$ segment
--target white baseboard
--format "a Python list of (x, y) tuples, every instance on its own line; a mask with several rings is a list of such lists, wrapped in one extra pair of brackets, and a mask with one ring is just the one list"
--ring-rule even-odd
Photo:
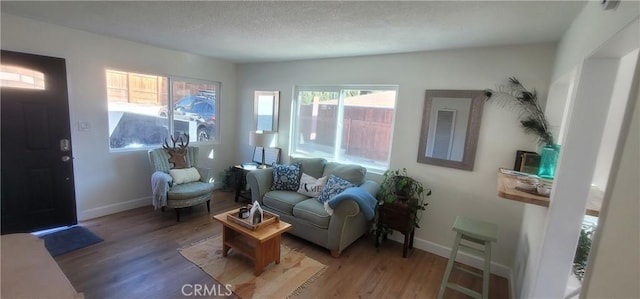
[[(451, 253), (451, 248), (442, 245), (418, 238), (414, 238), (413, 247), (421, 250), (444, 257), (448, 259)], [(459, 250), (456, 261), (479, 269), (483, 269), (483, 260), (478, 257), (470, 255)], [(512, 277), (511, 268), (501, 264), (491, 261), (491, 273), (511, 280)], [(393, 234), (389, 236), (389, 239), (400, 243), (404, 243), (404, 235), (395, 231)]]
[[(113, 204), (104, 206), (83, 211), (78, 211), (78, 221), (82, 221), (99, 217), (111, 214), (128, 210), (145, 206), (152, 206), (152, 201), (151, 196)], [(224, 183), (220, 182), (214, 182), (214, 190), (220, 189), (224, 187)]]
[(96, 208), (86, 210), (82, 211), (78, 211), (78, 221), (82, 221), (99, 217), (132, 209), (145, 206), (150, 206), (151, 209), (152, 201), (151, 196), (123, 202), (108, 205)]

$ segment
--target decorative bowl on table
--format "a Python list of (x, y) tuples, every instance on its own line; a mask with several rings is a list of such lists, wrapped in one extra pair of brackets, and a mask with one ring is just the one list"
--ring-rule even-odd
[(526, 190), (527, 191), (531, 191), (536, 190), (539, 180), (535, 178), (527, 177), (521, 177), (516, 180), (516, 189)]
[(536, 189), (537, 193), (543, 196), (549, 196), (552, 188), (552, 186), (548, 184), (543, 184), (541, 183), (536, 185)]

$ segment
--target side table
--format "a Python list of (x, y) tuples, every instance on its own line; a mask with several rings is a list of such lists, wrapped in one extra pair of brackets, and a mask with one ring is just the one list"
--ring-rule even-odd
[(246, 187), (246, 174), (252, 170), (254, 169), (245, 168), (241, 165), (236, 165), (232, 168), (234, 172), (238, 172), (238, 175), (236, 175), (237, 180), (236, 183), (236, 187), (235, 202), (238, 202), (240, 197), (247, 199), (251, 202), (251, 197), (249, 194), (248, 198), (246, 195), (242, 194), (243, 189)]
[[(255, 170), (260, 169), (252, 165), (248, 167), (241, 165), (236, 165), (232, 168), (234, 172), (239, 172), (239, 175), (237, 175), (236, 187), (235, 202), (238, 202), (240, 197), (247, 199), (251, 202), (252, 201), (251, 192), (250, 190), (248, 191), (249, 195), (243, 194), (243, 190), (246, 186), (247, 182), (246, 181), (246, 175), (250, 172)], [(268, 165), (267, 168), (271, 168)]]
[(378, 220), (376, 234), (376, 247), (379, 247), (379, 239), (381, 232), (379, 228), (385, 226), (404, 234), (403, 255), (406, 259), (409, 250), (413, 249), (413, 244), (415, 229), (412, 223), (416, 216), (416, 211), (412, 215), (407, 204), (397, 202), (390, 204), (383, 204), (378, 206), (379, 219)]
[(237, 214), (239, 209), (235, 209), (214, 216), (213, 218), (223, 224), (223, 257), (227, 256), (230, 249), (234, 249), (239, 253), (253, 260), (254, 262), (254, 275), (259, 276), (263, 271), (265, 266), (273, 262), (279, 265), (280, 261), (281, 235), (285, 232), (291, 229), (291, 224), (281, 221), (266, 226), (254, 231), (248, 229), (227, 219), (227, 214)]

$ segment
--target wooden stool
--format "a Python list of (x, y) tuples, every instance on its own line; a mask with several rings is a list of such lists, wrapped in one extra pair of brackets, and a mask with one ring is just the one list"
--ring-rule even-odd
[[(457, 232), (456, 237), (440, 288), (437, 299), (442, 299), (446, 288), (450, 288), (472, 297), (486, 299), (488, 299), (491, 256), (491, 243), (497, 241), (497, 225), (490, 223), (473, 220), (458, 216), (455, 221), (452, 229)], [(482, 294), (461, 286), (461, 285), (448, 282), (451, 272), (454, 267), (458, 270), (479, 277), (483, 278)], [(455, 261), (459, 248), (464, 252), (474, 254), (484, 259), (484, 266), (481, 274), (455, 265)]]

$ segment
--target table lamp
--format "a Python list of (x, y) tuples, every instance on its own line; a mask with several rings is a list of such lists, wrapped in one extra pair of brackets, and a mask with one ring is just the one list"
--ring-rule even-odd
[(249, 145), (256, 147), (262, 147), (262, 165), (258, 168), (266, 168), (265, 161), (265, 147), (274, 147), (276, 140), (276, 132), (260, 131), (251, 131), (249, 138)]

